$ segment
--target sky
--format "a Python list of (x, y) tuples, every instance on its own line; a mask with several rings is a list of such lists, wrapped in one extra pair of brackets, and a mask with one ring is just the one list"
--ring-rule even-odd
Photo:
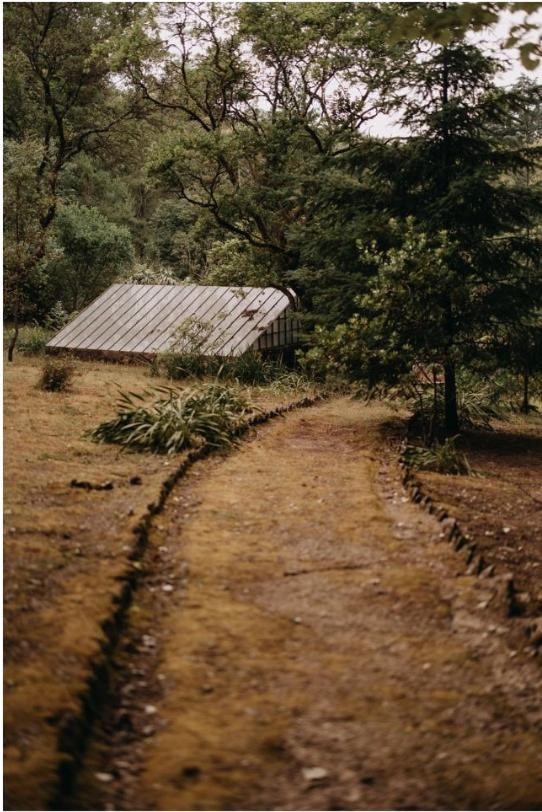
[[(495, 78), (498, 85), (505, 86), (513, 85), (522, 75), (542, 82), (542, 66), (532, 72), (522, 67), (517, 48), (502, 50), (500, 46), (506, 40), (510, 28), (516, 23), (523, 21), (525, 16), (522, 12), (513, 13), (506, 11), (501, 16), (498, 23), (490, 28), (478, 33), (471, 35), (473, 41), (485, 46), (497, 57), (507, 62), (509, 66)], [(371, 122), (367, 129), (368, 133), (383, 137), (406, 136), (409, 132), (398, 125), (392, 116), (380, 115)], [(539, 25), (538, 33), (533, 31), (529, 41), (539, 35), (542, 28), (542, 11), (532, 15), (528, 21)]]

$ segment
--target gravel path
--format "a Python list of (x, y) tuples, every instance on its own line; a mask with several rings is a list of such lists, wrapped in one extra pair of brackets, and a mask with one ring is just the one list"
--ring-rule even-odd
[[(264, 428), (228, 457), (208, 460), (175, 490), (152, 535), (153, 555), (145, 595), (138, 601), (134, 633), (143, 643), (131, 647), (132, 690), (128, 688), (131, 736), (116, 739), (100, 774), (105, 808), (191, 809), (539, 809), (542, 803), (542, 720), (540, 668), (525, 652), (510, 649), (500, 581), (466, 576), (463, 560), (439, 539), (438, 523), (404, 498), (392, 462), (382, 458), (380, 429), (389, 412), (340, 399), (291, 415)], [(138, 659), (152, 664), (152, 675), (134, 665)]]

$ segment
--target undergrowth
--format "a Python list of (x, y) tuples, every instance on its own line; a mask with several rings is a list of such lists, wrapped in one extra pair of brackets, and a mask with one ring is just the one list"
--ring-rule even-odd
[(118, 444), (129, 449), (169, 454), (206, 443), (216, 447), (222, 447), (230, 445), (244, 416), (256, 408), (233, 389), (216, 382), (183, 390), (167, 387), (155, 387), (140, 393), (120, 392), (116, 417), (97, 426), (90, 434), (91, 439), (98, 442)]
[(16, 349), (22, 354), (27, 356), (44, 354), (47, 343), (53, 335), (53, 331), (37, 325), (26, 325), (20, 328), (19, 335), (17, 340)]
[(266, 359), (256, 352), (250, 350), (238, 357), (220, 357), (204, 356), (196, 352), (176, 352), (166, 353), (154, 358), (150, 366), (150, 376), (164, 376), (172, 380), (182, 380), (211, 376), (223, 381), (228, 381), (247, 386), (267, 386), (276, 392), (304, 390), (310, 386), (310, 381), (302, 372), (289, 368), (280, 360)]
[(466, 456), (456, 448), (457, 437), (451, 437), (441, 443), (437, 442), (428, 447), (414, 446), (408, 446), (403, 453), (404, 460), (410, 465), (420, 470), (434, 471), (439, 473), (470, 476), (474, 473)]

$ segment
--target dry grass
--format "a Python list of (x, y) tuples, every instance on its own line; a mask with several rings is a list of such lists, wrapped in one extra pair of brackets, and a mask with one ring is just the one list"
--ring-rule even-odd
[[(142, 368), (78, 362), (71, 392), (49, 393), (36, 387), (42, 363), (39, 359), (20, 358), (5, 368), (5, 613), (6, 626), (5, 663), (6, 789), (17, 786), (17, 807), (42, 808), (55, 777), (56, 722), (77, 708), (77, 695), (87, 674), (89, 659), (96, 654), (100, 634), (99, 621), (107, 615), (118, 575), (125, 569), (133, 525), (155, 495), (173, 462), (149, 455), (119, 453), (118, 449), (91, 443), (83, 434), (109, 413), (118, 384), (131, 388), (141, 386), (147, 379)], [(70, 486), (72, 479), (98, 484), (111, 481), (112, 490), (84, 490)], [(133, 476), (141, 476), (141, 485), (129, 484)]]
[[(58, 723), (78, 710), (78, 694), (84, 685), (90, 661), (97, 654), (102, 633), (99, 623), (109, 614), (112, 596), (119, 590), (118, 577), (125, 572), (132, 541), (132, 530), (149, 503), (156, 498), (160, 485), (179, 460), (179, 455), (169, 459), (151, 454), (121, 452), (117, 447), (92, 443), (84, 434), (113, 414), (118, 388), (139, 392), (151, 382), (145, 367), (78, 361), (70, 392), (44, 392), (37, 387), (43, 359), (19, 357), (5, 368), (5, 609), (6, 631), (5, 662), (5, 771), (9, 808), (44, 808), (57, 773), (56, 742)], [(258, 389), (253, 398), (263, 409), (292, 399), (287, 393), (280, 397)], [(113, 488), (101, 490), (72, 487), (72, 479), (96, 486), (111, 483)], [(130, 484), (133, 477), (141, 477), (141, 484)], [(167, 383), (154, 377), (152, 384)]]

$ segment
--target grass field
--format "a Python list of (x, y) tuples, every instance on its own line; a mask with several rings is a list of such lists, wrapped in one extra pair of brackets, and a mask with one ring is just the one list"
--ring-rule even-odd
[[(43, 392), (37, 386), (43, 360), (19, 355), (13, 364), (6, 364), (4, 380), (5, 400), (4, 470), (5, 478), (5, 539), (4, 558), (5, 588), (5, 777), (8, 784), (22, 783), (28, 808), (36, 808), (36, 799), (47, 798), (56, 774), (57, 726), (78, 712), (79, 697), (88, 676), (89, 664), (98, 653), (103, 635), (100, 624), (110, 614), (111, 600), (119, 591), (119, 580), (125, 575), (135, 526), (150, 502), (155, 501), (163, 481), (183, 457), (121, 452), (116, 446), (94, 444), (84, 434), (113, 413), (119, 386), (133, 392), (168, 381), (149, 377), (147, 367), (78, 361), (71, 391), (64, 393)], [(297, 398), (297, 393), (252, 390), (247, 394), (263, 408)], [(94, 486), (108, 485), (108, 489), (86, 489), (71, 486), (73, 479)]]

